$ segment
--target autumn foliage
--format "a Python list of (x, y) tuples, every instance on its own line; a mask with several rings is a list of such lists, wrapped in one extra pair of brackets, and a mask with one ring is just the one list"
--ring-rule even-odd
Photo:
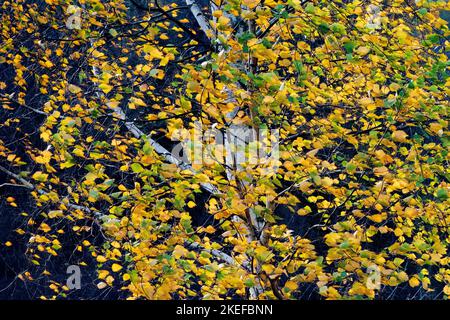
[[(450, 8), (448, 1), (400, 0), (378, 1), (267, 0), (167, 1), (78, 0), (5, 1), (0, 8), (0, 197), (24, 224), (15, 230), (25, 244), (31, 267), (19, 277), (24, 282), (40, 281), (51, 287), (40, 298), (64, 298), (71, 292), (62, 279), (57, 280), (47, 267), (71, 243), (83, 258), (69, 263), (95, 268), (97, 290), (118, 289), (129, 299), (331, 299), (448, 298), (450, 294), (450, 181), (448, 24), (439, 15)], [(187, 137), (198, 123), (204, 131), (213, 127), (224, 132), (231, 124), (279, 131), (279, 158), (272, 172), (257, 164), (234, 166), (225, 160), (227, 149), (202, 164), (187, 164), (166, 154), (177, 144), (174, 135)], [(33, 205), (26, 205), (15, 199), (14, 192), (25, 193)], [(17, 244), (13, 241), (0, 244), (12, 248)], [(134, 6), (137, 13), (131, 15), (128, 6)]]

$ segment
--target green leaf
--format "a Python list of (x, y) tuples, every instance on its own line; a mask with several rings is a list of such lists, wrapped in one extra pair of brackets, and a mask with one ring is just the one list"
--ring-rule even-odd
[(449, 195), (448, 197), (448, 191), (445, 189), (441, 188), (437, 190), (437, 196), (440, 200), (444, 200), (448, 199)]
[(426, 8), (422, 8), (417, 11), (419, 15), (420, 14), (422, 16), (426, 14), (427, 13), (427, 9)]
[(343, 44), (345, 45), (343, 45), (345, 50), (347, 54), (351, 54), (356, 46), (356, 44), (354, 42), (350, 41), (347, 42)]
[(116, 37), (118, 34), (118, 32), (113, 28), (112, 27), (109, 31), (109, 33), (112, 37)]
[(245, 286), (250, 287), (254, 287), (255, 284), (254, 283), (252, 279), (248, 279), (244, 282)]
[(346, 34), (346, 30), (345, 26), (339, 23), (334, 23), (331, 25), (331, 29), (332, 31), (341, 35), (345, 35)]
[(309, 14), (314, 14), (316, 9), (313, 4), (309, 3), (308, 3), (305, 9), (305, 12)]
[(138, 163), (133, 163), (131, 166), (132, 171), (136, 173), (139, 173), (143, 171), (144, 170), (142, 166)]
[(342, 242), (339, 247), (342, 249), (346, 249), (350, 248), (350, 243), (346, 240)]
[(152, 147), (150, 143), (148, 142), (146, 142), (143, 147), (143, 151), (145, 155), (150, 155), (152, 151), (153, 148)]

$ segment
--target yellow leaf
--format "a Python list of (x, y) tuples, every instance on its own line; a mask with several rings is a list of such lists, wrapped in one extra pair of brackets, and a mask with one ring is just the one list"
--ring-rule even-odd
[(106, 277), (109, 273), (109, 271), (107, 270), (99, 270), (98, 275), (99, 279), (105, 279)]
[(144, 44), (143, 51), (148, 54), (149, 54), (152, 59), (154, 58), (158, 59), (162, 59), (164, 56), (162, 52), (154, 46), (150, 45), (151, 44), (146, 44), (145, 46)]
[(50, 151), (46, 150), (42, 152), (40, 156), (36, 157), (36, 162), (40, 164), (45, 164), (49, 163), (51, 158), (52, 154)]
[(275, 269), (275, 267), (273, 265), (269, 264), (265, 264), (262, 266), (262, 270), (265, 271), (268, 275), (272, 274)]
[(384, 166), (380, 167), (378, 167), (373, 169), (374, 174), (377, 176), (383, 176), (388, 174), (389, 172), (388, 168)]
[(42, 223), (39, 228), (41, 230), (45, 232), (49, 232), (51, 229), (46, 223)]
[(47, 181), (48, 175), (48, 174), (42, 172), (42, 171), (38, 171), (34, 173), (31, 177), (35, 180), (42, 182)]
[(399, 228), (396, 228), (394, 231), (395, 236), (399, 237), (403, 235), (403, 231)]
[(71, 84), (69, 84), (68, 88), (69, 92), (76, 94), (80, 92), (81, 92), (81, 88), (75, 85)]
[(285, 283), (285, 287), (289, 289), (291, 291), (293, 291), (297, 289), (298, 288), (298, 284), (296, 282), (292, 281), (291, 282), (290, 280)]
[(131, 277), (130, 276), (127, 272), (126, 274), (124, 274), (122, 278), (124, 280), (122, 281), (126, 281), (130, 280)]
[(214, 17), (219, 18), (221, 15), (222, 17), (223, 11), (221, 10), (215, 10), (212, 14)]
[(397, 130), (392, 133), (392, 137), (394, 141), (400, 142), (404, 142), (408, 141), (406, 139), (408, 135), (403, 131), (401, 130)]
[(152, 299), (155, 293), (155, 289), (147, 282), (146, 282), (142, 284), (142, 289), (147, 299)]
[(110, 275), (108, 276), (107, 276), (105, 280), (106, 280), (107, 284), (112, 285), (112, 283), (113, 283), (115, 279)]
[(360, 46), (362, 47), (359, 47), (356, 51), (357, 54), (363, 56), (364, 56), (370, 52), (370, 48), (364, 46)]
[(117, 272), (121, 270), (122, 268), (122, 266), (118, 265), (120, 264), (114, 263), (112, 266), (112, 270), (113, 272)]
[(271, 96), (265, 96), (262, 102), (264, 104), (269, 104), (275, 101), (275, 99)]
[(45, 131), (41, 133), (40, 136), (45, 142), (48, 142), (50, 138), (50, 134), (49, 131)]
[(443, 134), (443, 126), (439, 123), (435, 122), (430, 124), (430, 130), (434, 133), (440, 136), (444, 135)]
[(120, 101), (111, 101), (113, 100), (109, 101), (106, 103), (108, 107), (112, 109), (116, 109), (120, 104)]
[(99, 87), (105, 94), (109, 93), (112, 89), (113, 87), (111, 85), (104, 83), (103, 83), (99, 85)]
[(63, 211), (61, 210), (53, 210), (48, 213), (48, 217), (51, 218), (62, 217), (63, 215)]
[(443, 290), (444, 293), (448, 296), (450, 296), (450, 285), (446, 285)]
[(101, 282), (97, 284), (97, 288), (100, 289), (100, 290), (105, 288), (106, 286), (107, 288), (107, 284), (105, 282)]
[(270, 260), (273, 255), (271, 251), (267, 248), (263, 246), (260, 246), (255, 249), (256, 257), (259, 261), (264, 262)]
[(43, 64), (44, 64), (44, 66), (48, 68), (51, 68), (55, 65), (49, 60), (45, 60)]
[(218, 20), (219, 27), (220, 26), (226, 26), (230, 21), (230, 19), (229, 18), (224, 16), (220, 16)]
[(420, 213), (416, 208), (412, 207), (406, 207), (404, 213), (408, 218), (412, 219), (416, 218)]
[(242, 4), (250, 9), (252, 9), (256, 7), (260, 2), (261, 1), (255, 0), (242, 0)]
[(197, 205), (192, 201), (189, 201), (187, 205), (188, 205), (189, 208), (193, 208)]
[(374, 222), (376, 223), (380, 223), (386, 219), (386, 214), (375, 214), (368, 217), (368, 218)]
[(97, 256), (96, 260), (98, 261), (96, 262), (103, 263), (107, 261), (107, 260), (104, 256), (100, 255), (98, 256)]
[(73, 150), (73, 154), (74, 154), (79, 157), (84, 157), (84, 153), (82, 149), (78, 148), (76, 148)]
[(212, 226), (211, 225), (207, 227), (206, 226), (205, 231), (207, 233), (213, 233), (217, 230)]
[(399, 84), (395, 83), (391, 83), (389, 86), (390, 91), (397, 91), (402, 87)]
[(130, 109), (134, 109), (137, 107), (135, 106), (140, 106), (144, 107), (148, 105), (142, 100), (143, 99), (133, 97), (130, 100), (129, 107)]
[(411, 287), (416, 287), (419, 285), (420, 285), (420, 281), (415, 277), (412, 277), (411, 279), (410, 277), (409, 284)]
[(325, 236), (325, 243), (329, 246), (336, 246), (337, 242), (340, 238), (340, 235), (337, 233), (330, 233), (326, 235)]
[(178, 258), (183, 257), (188, 254), (188, 250), (183, 247), (184, 246), (176, 245), (173, 251), (173, 255), (176, 259), (180, 259)]

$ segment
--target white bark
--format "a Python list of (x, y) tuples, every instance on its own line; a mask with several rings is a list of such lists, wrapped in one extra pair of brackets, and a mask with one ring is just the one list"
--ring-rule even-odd
[(185, 0), (185, 2), (190, 8), (191, 12), (196, 20), (198, 24), (203, 31), (207, 36), (209, 38), (212, 40), (216, 37), (215, 36), (214, 32), (209, 23), (204, 16), (201, 10), (197, 4), (195, 0)]
[(195, 242), (186, 242), (186, 245), (192, 248), (192, 249), (196, 249), (208, 252), (209, 253), (219, 259), (225, 262), (231, 266), (238, 266), (243, 268), (249, 271), (250, 269), (248, 262), (244, 262), (242, 265), (238, 264), (236, 260), (234, 258), (227, 254), (219, 250), (213, 249), (207, 249), (203, 247), (199, 244)]

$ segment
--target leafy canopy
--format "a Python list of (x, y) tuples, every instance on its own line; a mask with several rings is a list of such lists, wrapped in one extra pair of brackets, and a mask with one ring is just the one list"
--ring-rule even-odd
[[(200, 9), (209, 27), (203, 29), (185, 2), (150, 1), (133, 17), (122, 0), (47, 0), (43, 3), (20, 0), (2, 2), (0, 62), (1, 122), (0, 165), (8, 170), (8, 181), (28, 187), (36, 207), (22, 208), (26, 226), (15, 231), (28, 240), (27, 253), (35, 267), (20, 279), (53, 279), (45, 265), (63, 251), (68, 238), (76, 241), (75, 252), (84, 253), (76, 264), (97, 266), (99, 288), (120, 287), (130, 299), (217, 298), (289, 299), (306, 298), (305, 292), (313, 292), (327, 299), (388, 297), (398, 285), (412, 296), (439, 297), (450, 296), (449, 235), (450, 227), (448, 98), (450, 83), (448, 76), (448, 24), (439, 15), (441, 10), (450, 9), (447, 1), (364, 1), (228, 0)], [(193, 166), (193, 170), (169, 162), (151, 141), (157, 141), (170, 151), (174, 132), (188, 133), (195, 123), (224, 130), (231, 124), (280, 130), (280, 157), (277, 171), (268, 174), (257, 164), (230, 169), (222, 158)], [(63, 281), (53, 281), (43, 298), (65, 297), (69, 290)], [(68, 5), (80, 6), (80, 28), (67, 28), (66, 21), (76, 13)], [(379, 271), (380, 287), (369, 287), (370, 267)], [(201, 187), (205, 184), (215, 187), (213, 195)], [(10, 197), (7, 202), (13, 207), (22, 206)], [(130, 123), (146, 135), (136, 134)]]

